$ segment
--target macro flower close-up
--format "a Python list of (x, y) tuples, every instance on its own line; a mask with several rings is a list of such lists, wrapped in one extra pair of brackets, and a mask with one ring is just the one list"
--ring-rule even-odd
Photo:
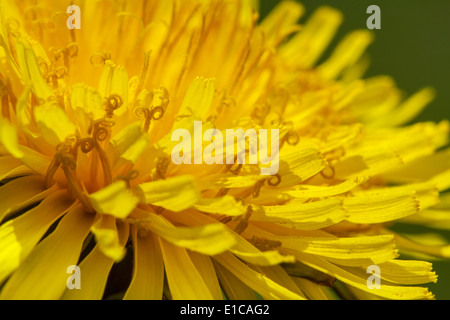
[(365, 53), (375, 36), (368, 28), (352, 31), (331, 46), (345, 15), (330, 6), (321, 6), (304, 19), (308, 8), (297, 1), (282, 1), (267, 15), (261, 17), (258, 0), (0, 0), (0, 300), (97, 300), (222, 300), (435, 299), (428, 285), (439, 281), (431, 262), (450, 258), (450, 246), (436, 233), (417, 235), (397, 232), (393, 225), (407, 224), (450, 230), (450, 176), (449, 121), (410, 122), (434, 99), (435, 92), (430, 86), (406, 96), (389, 75), (365, 77), (369, 62)]

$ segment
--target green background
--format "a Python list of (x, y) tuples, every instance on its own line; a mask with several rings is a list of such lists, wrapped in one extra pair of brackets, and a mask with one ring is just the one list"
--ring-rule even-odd
[[(450, 0), (343, 0), (337, 1), (327, 0), (305, 0), (301, 1), (306, 10), (306, 14), (301, 21), (305, 21), (316, 8), (322, 5), (327, 5), (338, 9), (343, 12), (345, 19), (333, 43), (331, 49), (348, 31), (366, 28), (366, 21), (369, 16), (366, 12), (368, 5), (378, 5), (381, 10), (381, 30), (373, 30), (375, 37), (375, 42), (367, 49), (371, 59), (371, 66), (366, 75), (371, 76), (383, 74), (390, 75), (396, 80), (398, 86), (408, 94), (412, 94), (422, 88), (428, 86), (434, 87), (437, 93), (436, 98), (415, 121), (439, 121), (445, 119), (450, 119), (450, 82), (447, 78), (450, 74)], [(430, 290), (435, 294), (438, 300), (450, 300), (450, 262), (444, 261), (433, 261), (433, 266), (439, 277), (438, 283), (429, 285)], [(260, 0), (260, 13), (263, 18), (280, 0)], [(429, 232), (429, 229), (404, 226), (396, 226), (395, 229), (400, 232), (404, 231), (416, 233)], [(440, 233), (450, 241), (450, 231)]]

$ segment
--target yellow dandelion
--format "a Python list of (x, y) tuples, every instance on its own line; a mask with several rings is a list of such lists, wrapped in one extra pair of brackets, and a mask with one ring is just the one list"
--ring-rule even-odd
[[(297, 24), (305, 9), (294, 1), (283, 1), (268, 17), (259, 22), (256, 1), (220, 0), (108, 0), (104, 1), (6, 0), (0, 2), (0, 79), (1, 101), (0, 136), (0, 299), (257, 299), (332, 299), (338, 296), (366, 299), (430, 299), (434, 297), (423, 284), (437, 281), (430, 263), (418, 257), (450, 258), (450, 246), (432, 240), (401, 236), (389, 230), (391, 222), (403, 221), (442, 228), (450, 224), (450, 196), (438, 196), (450, 186), (450, 150), (441, 150), (447, 143), (449, 122), (404, 125), (434, 98), (429, 87), (406, 99), (388, 76), (361, 79), (367, 65), (363, 53), (372, 40), (371, 32), (359, 30), (347, 35), (322, 64), (317, 63), (343, 19), (340, 13), (330, 7), (320, 7), (304, 25)], [(229, 131), (241, 129), (249, 136), (243, 143), (218, 139)], [(77, 267), (82, 276), (78, 288), (71, 286), (71, 273)], [(173, 133), (186, 132), (190, 138), (182, 148)], [(417, 260), (400, 260), (399, 251), (418, 256)], [(264, 155), (259, 151), (275, 143), (279, 148)], [(250, 133), (255, 133), (260, 144), (250, 144)], [(277, 169), (269, 175), (261, 174), (269, 165)], [(237, 151), (231, 159), (224, 155), (224, 150)], [(201, 158), (209, 152), (213, 162)], [(376, 277), (368, 271), (378, 270)]]

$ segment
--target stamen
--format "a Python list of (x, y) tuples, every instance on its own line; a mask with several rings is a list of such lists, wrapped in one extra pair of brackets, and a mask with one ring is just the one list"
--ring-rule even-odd
[(233, 166), (234, 168), (235, 164), (227, 164), (226, 167), (230, 173), (231, 172), (234, 175), (238, 175), (243, 166), (243, 164), (237, 164), (236, 168), (233, 169)]
[(149, 67), (149, 62), (152, 51), (151, 50), (149, 51), (144, 52), (144, 62), (143, 67), (141, 71), (140, 79), (139, 83), (137, 87), (136, 93), (139, 94), (141, 91), (144, 85), (147, 74)]
[(43, 59), (39, 57), (38, 61), (39, 60), (40, 60), (38, 64), (41, 69), (41, 74), (46, 75), (49, 73), (50, 69), (50, 65), (45, 61)]
[(54, 32), (56, 29), (56, 27), (52, 21), (48, 19), (42, 18), (40, 19), (36, 19), (32, 21), (32, 31), (35, 35), (36, 31), (38, 31), (38, 35), (40, 39), (43, 39), (44, 33), (44, 28), (47, 28), (50, 32)]
[(76, 164), (73, 158), (68, 154), (64, 154), (61, 158), (61, 164), (69, 186), (71, 191), (73, 192), (75, 196), (80, 202), (88, 213), (95, 213), (95, 211), (92, 207), (85, 193), (76, 179), (75, 168), (76, 170)]
[(99, 53), (92, 55), (90, 59), (90, 63), (95, 66), (103, 66), (106, 62), (107, 60), (111, 60), (112, 57), (111, 54), (107, 53)]
[(149, 117), (150, 111), (147, 107), (139, 107), (135, 108), (134, 112), (137, 118), (138, 117), (140, 119), (147, 119)]
[(61, 66), (55, 69), (55, 73), (58, 79), (60, 79), (64, 77), (68, 74), (68, 68), (65, 66)]
[(266, 179), (268, 185), (273, 187), (278, 186), (281, 182), (281, 177), (278, 173)]
[(283, 264), (281, 265), (289, 275), (298, 277), (305, 278), (314, 282), (321, 285), (332, 287), (336, 279), (324, 273), (306, 265), (297, 260), (295, 263)]
[(19, 36), (19, 32), (18, 31), (20, 27), (20, 25), (19, 21), (13, 18), (9, 18), (6, 22), (6, 29), (9, 35), (16, 37)]
[(334, 160), (338, 160), (346, 155), (346, 151), (343, 147), (339, 147), (339, 148), (324, 154), (325, 159), (329, 162), (333, 161)]
[(269, 251), (274, 250), (282, 246), (282, 242), (261, 238), (254, 236), (248, 241), (251, 243), (257, 248), (262, 251)]
[(170, 102), (168, 89), (164, 87), (160, 87), (160, 89), (162, 92), (162, 94), (160, 98), (161, 102), (161, 107), (165, 109), (167, 108)]
[(145, 132), (148, 132), (150, 127), (151, 121), (151, 120), (155, 120), (156, 121), (162, 118), (164, 114), (165, 111), (163, 107), (159, 106), (157, 107), (151, 108), (149, 113), (147, 117), (145, 122), (144, 127)]
[(123, 105), (123, 101), (120, 95), (114, 94), (113, 94), (106, 98), (105, 105), (106, 117), (113, 117), (114, 115), (114, 111), (118, 109)]
[(138, 170), (134, 169), (129, 171), (128, 171), (126, 175), (117, 175), (114, 180), (116, 181), (119, 180), (126, 182), (127, 187), (130, 188), (130, 182), (138, 177), (140, 173), (139, 172)]
[(168, 168), (170, 164), (170, 162), (169, 158), (165, 156), (160, 156), (162, 157), (158, 157), (155, 168), (156, 170), (154, 174), (153, 175), (153, 180), (157, 180), (161, 179), (165, 180), (166, 179), (166, 175), (165, 177)]
[[(158, 106), (150, 108), (141, 106), (135, 108), (134, 112), (137, 117), (141, 119), (145, 119), (144, 126), (144, 132), (148, 132), (150, 128), (151, 121), (154, 120), (156, 121), (161, 119), (164, 115), (165, 111), (163, 104), (164, 102), (164, 98), (161, 98), (162, 103), (161, 106)], [(153, 92), (149, 94), (151, 95), (150, 101), (154, 100), (153, 99), (154, 94)], [(167, 102), (168, 104), (168, 99)]]
[(99, 142), (103, 142), (104, 141), (108, 138), (109, 134), (108, 130), (106, 128), (100, 127), (98, 125), (94, 128), (93, 137), (95, 150), (96, 150), (100, 160), (103, 169), (104, 177), (104, 185), (106, 186), (112, 183), (112, 176), (109, 161), (103, 149), (100, 145)]
[(219, 219), (219, 222), (225, 224), (230, 223), (228, 222), (232, 221), (232, 217), (226, 216), (222, 217), (224, 218)]
[(265, 180), (261, 180), (257, 182), (256, 181), (255, 188), (255, 189), (253, 193), (253, 198), (255, 198), (259, 197), (261, 189), (265, 182)]
[(46, 187), (51, 187), (53, 183), (53, 179), (54, 175), (58, 169), (61, 165), (61, 161), (63, 153), (70, 153), (71, 150), (69, 145), (65, 143), (63, 143), (56, 146), (56, 153), (49, 166), (47, 170), (45, 182)]
[(4, 118), (9, 118), (9, 106), (8, 91), (6, 87), (6, 86), (0, 78), (0, 94), (2, 106), (2, 114)]
[(108, 130), (105, 128), (98, 125), (97, 125), (93, 132), (93, 138), (95, 142), (102, 142), (106, 140), (108, 138), (109, 134)]
[(45, 179), (45, 185), (48, 189), (49, 188), (53, 185), (53, 179), (54, 175), (61, 165), (61, 161), (56, 157), (54, 157), (47, 170), (47, 171)]
[(292, 146), (296, 146), (299, 142), (300, 138), (297, 132), (290, 130), (287, 135), (286, 138), (287, 143)]
[(10, 49), (11, 54), (15, 61), (18, 62), (18, 59), (16, 47), (16, 40), (14, 40), (20, 36), (19, 30), (20, 24), (16, 19), (11, 18), (7, 20), (6, 25), (7, 39), (9, 43)]
[(163, 116), (165, 112), (164, 108), (162, 106), (158, 106), (151, 109), (151, 118), (156, 121), (156, 120), (160, 120)]
[(84, 153), (88, 153), (94, 149), (95, 145), (95, 143), (93, 139), (89, 137), (90, 138), (85, 138), (81, 139), (79, 144), (80, 146), (81, 151)]
[[(330, 165), (319, 173), (326, 179), (333, 179), (335, 176), (335, 170), (333, 166)], [(327, 170), (328, 168), (330, 172), (331, 171), (329, 174), (324, 172), (326, 171), (324, 170)]]
[(105, 152), (101, 146), (100, 142), (106, 141), (109, 136), (109, 132), (107, 128), (114, 126), (114, 122), (106, 119), (101, 119), (91, 124), (87, 132), (93, 136), (91, 137), (81, 139), (79, 145), (82, 152), (87, 153), (95, 149), (96, 151), (91, 161), (91, 166), (90, 177), (92, 185), (96, 185), (96, 180), (98, 164), (99, 159), (103, 169), (104, 177), (104, 185), (106, 186), (112, 183), (113, 179), (112, 178), (111, 167), (108, 159)]
[[(245, 161), (245, 155), (248, 150), (245, 150), (234, 156), (234, 159), (233, 164), (227, 164), (226, 167), (228, 170), (230, 172), (235, 175), (238, 175), (240, 172), (243, 166), (243, 164)], [(236, 160), (240, 159), (242, 163), (241, 164), (237, 164), (238, 161)], [(237, 165), (236, 168), (232, 169), (235, 165), (236, 163)]]
[(271, 109), (269, 104), (266, 102), (264, 102), (260, 99), (256, 104), (254, 109), (251, 115), (253, 119), (254, 119), (261, 125), (263, 124)]
[(95, 213), (85, 193), (76, 179), (76, 156), (73, 155), (74, 151), (81, 142), (78, 142), (78, 137), (74, 136), (69, 136), (63, 143), (57, 146), (57, 151), (47, 170), (45, 181), (47, 188), (51, 187), (53, 183), (53, 179), (54, 175), (59, 168), (62, 167), (64, 173), (68, 184), (68, 188), (80, 202), (88, 213)]
[(46, 19), (46, 23), (47, 29), (50, 31), (48, 32), (54, 33), (57, 29), (56, 23), (51, 19)]
[(259, 197), (261, 189), (264, 185), (266, 182), (268, 186), (274, 187), (278, 186), (281, 182), (282, 179), (280, 175), (278, 173), (265, 179), (260, 180), (255, 184), (255, 188), (253, 193), (253, 197), (255, 198)]
[(217, 194), (216, 197), (220, 197), (224, 196), (229, 192), (229, 188), (221, 188)]
[(145, 227), (139, 226), (137, 230), (137, 233), (140, 238), (145, 238), (147, 237), (149, 232)]
[(222, 105), (228, 108), (234, 108), (237, 104), (235, 100), (230, 96), (225, 96), (222, 101)]
[(247, 207), (247, 211), (246, 214), (242, 217), (238, 217), (239, 222), (235, 228), (234, 229), (235, 232), (239, 234), (240, 234), (248, 227), (248, 223), (251, 216), (253, 212), (252, 208), (250, 205)]

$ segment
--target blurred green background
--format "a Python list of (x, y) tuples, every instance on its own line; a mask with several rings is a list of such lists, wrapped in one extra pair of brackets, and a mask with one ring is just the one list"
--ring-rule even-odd
[[(343, 12), (345, 19), (338, 33), (330, 47), (331, 49), (348, 31), (366, 28), (366, 21), (369, 16), (366, 12), (368, 5), (378, 5), (381, 10), (381, 30), (373, 30), (375, 37), (375, 42), (367, 49), (371, 59), (371, 66), (366, 75), (371, 76), (383, 74), (390, 75), (396, 80), (398, 87), (404, 90), (407, 94), (411, 94), (426, 86), (432, 86), (437, 92), (436, 98), (415, 121), (439, 121), (445, 119), (450, 119), (450, 82), (446, 76), (450, 76), (450, 0), (321, 0), (301, 0), (306, 10), (306, 14), (300, 21), (304, 22), (313, 11), (320, 6), (327, 5), (338, 9)], [(438, 300), (450, 300), (450, 261), (433, 261), (433, 266), (439, 277), (437, 284), (430, 284), (429, 287)], [(260, 0), (260, 13), (263, 18), (280, 0)], [(431, 232), (427, 229), (407, 226), (394, 226), (395, 231), (416, 233)], [(439, 233), (450, 241), (450, 232)]]

